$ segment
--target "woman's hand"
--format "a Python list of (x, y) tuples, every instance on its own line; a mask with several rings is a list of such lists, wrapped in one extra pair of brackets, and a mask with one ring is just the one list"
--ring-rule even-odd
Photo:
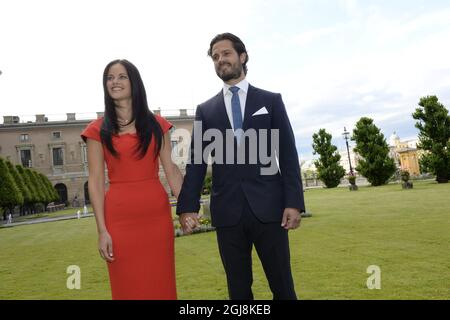
[(160, 152), (160, 161), (162, 165), (169, 185), (174, 195), (177, 199), (180, 193), (183, 181), (183, 177), (178, 166), (172, 161), (172, 150), (171, 145), (170, 132), (166, 132), (164, 135), (164, 142)]
[(109, 262), (113, 262), (114, 260), (112, 239), (110, 235), (107, 231), (102, 231), (104, 232), (100, 232), (99, 237), (98, 244), (100, 256), (106, 261)]
[(196, 229), (200, 227), (200, 223), (199, 221), (198, 214), (196, 213), (183, 213), (179, 216), (179, 220), (184, 234), (190, 234)]

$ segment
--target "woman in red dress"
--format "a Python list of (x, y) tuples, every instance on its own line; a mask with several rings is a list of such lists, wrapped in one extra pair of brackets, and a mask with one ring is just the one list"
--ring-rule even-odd
[[(89, 173), (88, 185), (90, 197), (95, 214), (99, 238), (98, 243), (100, 256), (107, 262), (113, 299), (176, 299), (175, 267), (174, 256), (174, 232), (170, 206), (168, 196), (159, 179), (159, 160), (161, 161), (165, 174), (174, 195), (178, 197), (183, 179), (178, 167), (171, 161), (171, 148), (169, 130), (172, 126), (168, 121), (158, 115), (154, 115), (148, 108), (145, 89), (138, 70), (133, 64), (126, 60), (114, 60), (106, 66), (103, 76), (105, 107), (104, 117), (91, 122), (80, 136), (87, 142)], [(105, 192), (105, 161), (108, 171), (109, 189)]]

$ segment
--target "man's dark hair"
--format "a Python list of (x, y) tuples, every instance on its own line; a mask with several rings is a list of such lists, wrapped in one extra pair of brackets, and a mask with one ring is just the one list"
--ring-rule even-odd
[(242, 64), (245, 75), (247, 74), (247, 67), (246, 65), (249, 59), (249, 57), (246, 48), (244, 44), (240, 38), (230, 33), (224, 33), (216, 35), (212, 40), (208, 51), (208, 56), (212, 57), (212, 49), (215, 44), (220, 41), (224, 40), (228, 40), (232, 42), (233, 46), (234, 50), (235, 49), (239, 56), (243, 53), (245, 53), (246, 57), (244, 63)]

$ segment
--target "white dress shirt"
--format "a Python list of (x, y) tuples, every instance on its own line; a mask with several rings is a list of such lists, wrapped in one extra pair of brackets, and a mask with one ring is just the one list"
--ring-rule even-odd
[[(249, 84), (246, 79), (243, 79), (243, 80), (235, 85), (233, 86), (239, 87), (240, 90), (238, 92), (240, 103), (241, 108), (242, 120), (244, 123), (245, 107), (248, 90)], [(231, 86), (225, 83), (224, 82), (223, 92), (225, 105), (228, 116), (232, 128), (234, 131), (234, 127), (232, 113), (232, 104), (231, 106), (232, 93), (229, 89)]]

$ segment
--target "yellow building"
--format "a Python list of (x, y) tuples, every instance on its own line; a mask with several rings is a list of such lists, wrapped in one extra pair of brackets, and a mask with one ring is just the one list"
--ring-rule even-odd
[(400, 156), (400, 160), (401, 170), (406, 171), (407, 171), (412, 175), (419, 175), (420, 173), (418, 158), (418, 151), (417, 149), (409, 148), (405, 148), (407, 149), (403, 149), (396, 151), (398, 152)]
[(389, 139), (390, 153), (391, 156), (396, 162), (397, 167), (401, 170), (408, 171), (410, 175), (415, 176), (420, 174), (419, 160), (424, 151), (417, 148), (417, 140), (411, 140), (401, 141), (398, 135), (394, 132)]

